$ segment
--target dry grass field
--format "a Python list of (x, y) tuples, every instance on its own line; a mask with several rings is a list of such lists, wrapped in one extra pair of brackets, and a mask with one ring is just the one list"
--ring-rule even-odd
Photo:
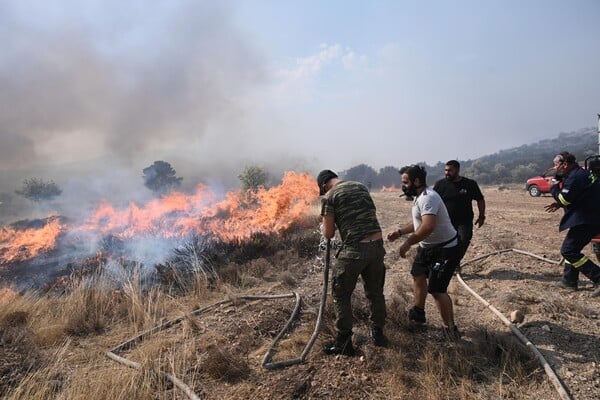
[[(186, 399), (185, 393), (164, 378), (165, 372), (179, 378), (201, 399), (547, 399), (560, 398), (530, 351), (486, 308), (453, 279), (450, 289), (458, 324), (463, 334), (460, 340), (449, 343), (442, 333), (440, 320), (431, 298), (427, 300), (428, 329), (412, 331), (405, 315), (412, 302), (408, 259), (399, 258), (396, 243), (386, 243), (388, 272), (385, 289), (389, 315), (386, 332), (391, 344), (386, 348), (375, 348), (368, 339), (368, 308), (360, 284), (354, 295), (356, 357), (325, 356), (320, 347), (334, 335), (332, 306), (329, 296), (323, 328), (305, 363), (271, 371), (260, 368), (263, 355), (292, 312), (294, 300), (290, 298), (273, 300), (241, 300), (238, 296), (299, 292), (302, 296), (301, 315), (277, 347), (275, 361), (299, 356), (313, 331), (322, 288), (323, 254), (307, 256), (292, 248), (242, 265), (223, 266), (219, 280), (208, 284), (200, 272), (194, 278), (173, 276), (175, 291), (165, 287), (142, 290), (135, 277), (116, 288), (100, 274), (73, 279), (65, 293), (36, 296), (28, 294), (4, 295), (0, 308), (0, 397), (10, 399)], [(600, 388), (600, 298), (591, 298), (591, 283), (583, 280), (580, 291), (571, 293), (557, 287), (561, 272), (559, 266), (510, 251), (466, 264), (461, 273), (466, 283), (505, 315), (520, 309), (526, 317), (518, 327), (537, 346), (568, 388), (573, 398), (584, 400), (598, 399)], [(465, 261), (500, 249), (513, 248), (528, 251), (558, 261), (562, 236), (557, 229), (560, 213), (546, 214), (542, 207), (551, 201), (550, 197), (531, 198), (522, 187), (484, 187), (488, 209), (486, 225), (476, 231)], [(373, 194), (385, 232), (410, 219), (410, 203), (390, 192)], [(139, 364), (138, 370), (107, 358), (106, 352), (142, 331), (185, 315), (181, 322), (149, 336), (119, 354)], [(189, 315), (193, 310), (224, 300), (231, 300), (199, 315)]]

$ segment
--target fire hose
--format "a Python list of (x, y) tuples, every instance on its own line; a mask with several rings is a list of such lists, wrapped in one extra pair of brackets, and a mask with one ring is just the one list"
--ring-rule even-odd
[[(262, 360), (262, 367), (269, 370), (286, 367), (304, 362), (316, 340), (322, 324), (322, 320), (327, 296), (330, 263), (331, 241), (327, 240), (324, 272), (323, 273), (323, 287), (317, 319), (313, 333), (299, 357), (275, 362), (271, 361), (276, 346), (298, 315), (300, 310), (301, 298), (299, 294), (295, 292), (278, 295), (250, 295), (240, 296), (235, 299), (250, 300), (265, 300), (295, 297), (296, 301), (294, 309), (289, 319), (268, 348)], [(467, 291), (494, 313), (512, 332), (516, 337), (532, 351), (544, 369), (551, 382), (563, 400), (572, 400), (566, 388), (550, 365), (540, 352), (522, 332), (498, 310), (467, 285), (461, 274), (457, 272), (457, 278)], [(135, 343), (151, 335), (182, 322), (191, 315), (198, 315), (224, 304), (235, 301), (230, 299), (220, 301), (198, 309), (190, 313), (147, 330), (120, 344), (106, 353), (108, 357), (127, 366), (137, 369), (142, 369), (141, 364), (120, 356), (116, 353), (132, 348)], [(563, 260), (555, 261), (526, 251), (510, 248), (489, 253), (467, 261), (462, 264), (464, 266), (488, 257), (510, 251), (530, 256), (552, 264), (561, 264)], [(200, 399), (189, 386), (171, 374), (163, 373), (163, 376), (184, 392), (190, 399), (196, 400)]]
[[(497, 316), (498, 316), (503, 323), (508, 326), (514, 335), (533, 352), (537, 359), (544, 369), (548, 377), (562, 399), (567, 400), (572, 400), (569, 392), (555, 372), (541, 353), (521, 331), (497, 309), (468, 286), (463, 279), (459, 271), (456, 275), (458, 280), (466, 289), (472, 295), (483, 304)], [(510, 248), (489, 253), (464, 262), (462, 266), (466, 265), (485, 258), (495, 255), (511, 251), (533, 257), (549, 263), (560, 265), (562, 261), (555, 261), (526, 251)]]
[(325, 265), (323, 273), (323, 286), (317, 318), (313, 332), (303, 351), (299, 357), (292, 359), (275, 362), (270, 362), (275, 346), (291, 324), (294, 316), (290, 317), (287, 323), (274, 340), (263, 358), (262, 365), (265, 368), (271, 370), (296, 364), (303, 363), (315, 342), (321, 327), (326, 302), (328, 287), (328, 280), (330, 265), (331, 240), (327, 238), (325, 260)]
[[(262, 367), (269, 370), (286, 367), (304, 362), (315, 342), (321, 327), (326, 302), (328, 286), (328, 280), (330, 265), (331, 242), (328, 238), (326, 244), (325, 264), (323, 275), (323, 287), (319, 309), (313, 333), (299, 357), (275, 362), (271, 361), (277, 344), (289, 329), (299, 313), (301, 304), (301, 296), (296, 292), (277, 295), (247, 295), (239, 296), (234, 299), (223, 300), (198, 309), (172, 320), (166, 321), (159, 325), (145, 331), (109, 350), (106, 355), (113, 360), (136, 369), (142, 369), (141, 364), (118, 355), (119, 352), (130, 349), (138, 342), (158, 332), (180, 323), (192, 315), (198, 315), (222, 305), (230, 303), (236, 300), (269, 300), (295, 297), (296, 302), (292, 313), (284, 326), (279, 332), (267, 350), (262, 360)], [(192, 400), (200, 399), (189, 386), (171, 374), (164, 372), (163, 376), (184, 392)]]

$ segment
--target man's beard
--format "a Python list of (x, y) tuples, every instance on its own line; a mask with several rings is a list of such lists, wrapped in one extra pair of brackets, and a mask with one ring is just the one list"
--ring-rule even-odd
[(413, 197), (417, 195), (416, 186), (413, 184), (409, 187), (405, 185), (402, 185), (402, 190), (404, 194), (408, 197)]

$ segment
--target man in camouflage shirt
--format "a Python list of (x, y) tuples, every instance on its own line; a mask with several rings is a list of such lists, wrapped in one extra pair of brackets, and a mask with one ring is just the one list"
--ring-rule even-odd
[(383, 245), (382, 232), (376, 216), (376, 208), (367, 187), (360, 183), (351, 181), (342, 181), (332, 170), (322, 170), (317, 177), (320, 193), (323, 197), (321, 212), (323, 219), (323, 235), (327, 238), (334, 238), (336, 226), (343, 242), (333, 269), (333, 278), (332, 289), (336, 314), (336, 340), (326, 345), (324, 351), (328, 354), (355, 355), (351, 339), (353, 323), (351, 297), (356, 285), (358, 277), (362, 276), (365, 294), (370, 303), (371, 337), (376, 346), (385, 346), (387, 342), (383, 332), (386, 315), (385, 301), (383, 291), (385, 276), (385, 267), (384, 262), (385, 250)]

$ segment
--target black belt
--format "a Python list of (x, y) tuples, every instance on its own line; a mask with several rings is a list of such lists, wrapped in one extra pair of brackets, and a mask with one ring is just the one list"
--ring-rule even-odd
[(445, 246), (453, 241), (459, 237), (458, 232), (456, 235), (449, 240), (445, 241), (441, 243), (432, 244), (431, 246), (423, 247), (429, 249), (437, 248), (441, 248)]
[(361, 241), (357, 243), (360, 245), (367, 245), (379, 243), (383, 243), (383, 239), (381, 238), (382, 239), (378, 239), (366, 241)]

